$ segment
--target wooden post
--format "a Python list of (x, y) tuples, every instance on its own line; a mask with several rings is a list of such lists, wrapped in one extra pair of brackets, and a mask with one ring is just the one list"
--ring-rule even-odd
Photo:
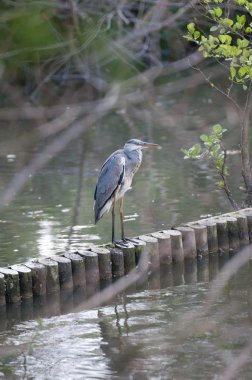
[(169, 287), (173, 285), (173, 267), (172, 263), (168, 265), (161, 265), (160, 268), (160, 283), (162, 288), (164, 288)]
[(4, 275), (5, 280), (6, 292), (6, 302), (9, 303), (17, 303), (21, 301), (20, 293), (19, 276), (18, 272), (12, 269), (6, 268), (0, 268), (0, 272)]
[(172, 267), (173, 273), (172, 271), (173, 279), (173, 285), (175, 286), (179, 285), (184, 284), (184, 261), (174, 261)]
[(61, 256), (54, 255), (50, 257), (50, 258), (58, 264), (59, 282), (61, 290), (72, 290), (73, 288), (73, 282), (72, 271), (71, 260), (68, 258)]
[(45, 295), (46, 293), (46, 279), (47, 271), (45, 266), (37, 262), (29, 262), (25, 263), (25, 266), (31, 269), (32, 281), (32, 288), (33, 294), (34, 296), (38, 296), (40, 297)]
[(159, 256), (161, 266), (162, 265), (170, 265), (172, 262), (172, 253), (171, 238), (169, 234), (162, 232), (155, 232), (150, 235), (152, 236), (158, 240)]
[(127, 239), (134, 245), (135, 249), (135, 259), (137, 267), (139, 264), (140, 258), (141, 260), (141, 268), (139, 269), (143, 270), (147, 267), (148, 270), (148, 260), (149, 262), (148, 255), (146, 249), (146, 242), (137, 238), (130, 238), (132, 239)]
[(245, 215), (240, 213), (237, 213), (234, 215), (237, 220), (238, 228), (238, 232), (240, 243), (241, 246), (245, 246), (249, 244), (249, 240), (248, 225), (247, 219)]
[(118, 248), (121, 250), (122, 250), (124, 257), (124, 274), (127, 274), (136, 267), (135, 251), (135, 247), (133, 243), (129, 241), (125, 242), (119, 243), (116, 244), (116, 248)]
[(228, 234), (229, 238), (229, 248), (231, 253), (235, 253), (239, 250), (240, 244), (238, 230), (238, 226), (237, 219), (233, 217), (227, 217)]
[(228, 226), (227, 222), (225, 218), (221, 218), (216, 220), (217, 228), (218, 243), (219, 255), (226, 254), (224, 253), (229, 253), (229, 243)]
[(197, 283), (197, 262), (195, 259), (191, 258), (187, 258), (185, 261), (184, 266), (184, 274), (185, 284), (193, 284)]
[(38, 259), (39, 263), (44, 265), (46, 268), (46, 288), (47, 294), (56, 293), (60, 291), (59, 276), (58, 268), (58, 264), (56, 261), (52, 260), (49, 258), (42, 258)]
[(247, 210), (243, 210), (245, 211), (243, 212), (247, 219), (248, 229), (249, 241), (252, 242), (252, 209), (245, 209)]
[(124, 274), (124, 255), (122, 250), (118, 248), (113, 248), (110, 250), (111, 254), (112, 270), (112, 274), (113, 278), (118, 278), (123, 276)]
[[(6, 291), (5, 286), (5, 278), (3, 273), (0, 273), (0, 308), (1, 310), (2, 306), (6, 304), (5, 289)], [(0, 318), (1, 320), (1, 316), (0, 314)]]
[(65, 257), (71, 260), (72, 271), (73, 283), (74, 289), (81, 288), (85, 289), (86, 287), (85, 267), (85, 264), (83, 259), (78, 253), (74, 253), (66, 252), (68, 253), (64, 253), (64, 257)]
[(20, 264), (16, 264), (16, 265), (11, 266), (11, 270), (12, 269), (18, 272), (19, 276), (20, 291), (21, 299), (28, 299), (33, 297), (32, 284), (32, 276), (31, 269), (24, 265)]
[(111, 255), (109, 249), (108, 249), (104, 247), (97, 246), (93, 246), (90, 250), (98, 255), (98, 262), (99, 266), (100, 280), (103, 281), (108, 281), (112, 279), (112, 272)]
[(84, 252), (79, 252), (79, 253), (84, 260), (85, 264), (86, 283), (87, 291), (87, 296), (91, 296), (92, 295), (98, 290), (99, 286), (100, 277), (99, 270), (98, 256), (97, 253), (89, 251), (82, 251)]
[(209, 258), (209, 279), (210, 281), (214, 279), (218, 274), (219, 270), (219, 259), (218, 254), (211, 254)]
[(189, 227), (183, 226), (178, 226), (180, 227), (176, 227), (176, 230), (180, 231), (182, 235), (182, 239), (184, 254), (184, 258), (187, 259), (195, 259), (197, 255), (196, 246), (196, 242), (194, 229)]
[(47, 294), (46, 313), (46, 318), (51, 317), (56, 315), (60, 315), (61, 311), (60, 302), (60, 292), (53, 292), (55, 293), (51, 293)]
[(216, 222), (209, 220), (210, 221), (206, 220), (201, 222), (200, 223), (206, 226), (207, 228), (208, 244), (209, 254), (217, 254), (218, 252), (218, 242), (217, 231), (217, 227)]
[(158, 240), (155, 238), (151, 236), (147, 235), (142, 235), (138, 238), (146, 243), (146, 251), (148, 255), (151, 265), (151, 270), (153, 271), (158, 270), (160, 266), (159, 253)]
[(22, 298), (22, 296), (21, 295), (22, 300), (21, 307), (21, 321), (25, 321), (34, 319), (34, 307), (33, 298)]
[(199, 258), (205, 256), (209, 254), (208, 247), (207, 231), (207, 227), (203, 225), (199, 224), (189, 224), (190, 227), (194, 229), (195, 235), (196, 244), (197, 256)]
[(175, 262), (179, 262), (184, 261), (184, 253), (182, 241), (182, 235), (180, 231), (176, 230), (166, 230), (162, 232), (169, 234), (171, 237), (172, 255), (172, 261)]
[(197, 260), (197, 281), (200, 282), (208, 282), (209, 280), (209, 256), (207, 255), (205, 256), (203, 256)]

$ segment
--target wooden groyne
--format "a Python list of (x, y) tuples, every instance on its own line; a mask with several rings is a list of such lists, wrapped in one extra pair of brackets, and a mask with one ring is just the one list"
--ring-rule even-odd
[[(0, 268), (0, 305), (17, 304), (28, 301), (35, 302), (39, 298), (51, 297), (56, 294), (69, 294), (75, 291), (81, 292), (86, 298), (92, 295), (115, 280), (128, 274), (139, 265), (140, 260), (144, 255), (146, 265), (145, 270), (147, 277), (155, 281), (155, 273), (161, 273), (167, 284), (171, 283), (170, 279), (172, 266), (178, 268), (172, 282), (173, 284), (190, 281), (194, 279), (201, 281), (208, 281), (216, 271), (216, 265), (222, 265), (222, 260), (237, 252), (244, 246), (252, 243), (252, 209), (244, 209), (239, 211), (186, 223), (175, 228), (156, 232), (129, 239), (125, 242), (119, 242), (113, 248), (111, 245), (95, 246), (81, 252), (65, 253), (52, 257), (34, 259), (22, 264), (13, 265), (7, 268)], [(216, 256), (219, 264), (216, 264)]]

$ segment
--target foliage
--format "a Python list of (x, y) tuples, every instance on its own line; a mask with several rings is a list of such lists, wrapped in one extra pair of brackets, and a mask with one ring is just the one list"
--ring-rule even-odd
[(223, 60), (228, 64), (230, 79), (236, 83), (241, 84), (247, 89), (247, 85), (252, 79), (252, 44), (251, 40), (252, 32), (252, 23), (251, 19), (252, 13), (252, 2), (245, 0), (235, 0), (231, 1), (217, 0), (203, 0), (203, 7), (205, 15), (210, 23), (208, 32), (197, 27), (194, 22), (190, 22), (187, 26), (188, 31), (186, 37), (190, 41), (195, 42), (205, 57), (213, 57), (219, 60)]
[[(170, 9), (169, 4), (163, 4), (161, 13), (157, 3), (144, 4), (131, 0), (121, 4), (109, 0), (105, 2), (83, 0), (79, 1), (72, 0), (68, 2), (57, 1), (47, 2), (23, 0), (19, 2), (4, 2), (0, 6), (0, 75), (7, 82), (22, 84), (25, 94), (32, 92), (37, 85), (40, 90), (47, 83), (52, 82), (57, 85), (72, 83), (87, 83), (103, 94), (109, 88), (110, 83), (129, 79), (153, 66), (160, 64), (165, 61), (174, 60), (184, 51), (176, 46), (183, 46), (184, 40), (174, 44), (174, 38), (178, 33), (175, 27), (170, 28), (164, 23), (171, 12), (175, 14), (181, 9), (182, 2)], [(187, 19), (181, 21), (185, 33)], [(151, 21), (156, 16), (155, 24)]]
[[(252, 23), (251, 19), (252, 13), (252, 3), (247, 0), (232, 0), (228, 1), (220, 0), (203, 0), (200, 4), (200, 18), (196, 18), (187, 25), (187, 30), (186, 39), (197, 44), (198, 50), (202, 52), (205, 58), (212, 57), (221, 65), (228, 69), (228, 78), (230, 82), (229, 88), (225, 90), (214, 84), (209, 78), (205, 77), (208, 82), (213, 87), (232, 102), (238, 112), (240, 120), (241, 136), (240, 146), (241, 150), (241, 172), (246, 189), (246, 198), (243, 205), (252, 206), (252, 174), (250, 162), (249, 147), (249, 120), (251, 104), (250, 96), (251, 94), (252, 72)], [(222, 156), (218, 148), (214, 158), (217, 171), (222, 177), (223, 187), (233, 207), (238, 208), (237, 204), (233, 199), (226, 180), (227, 171), (225, 167), (225, 159), (226, 155)], [(245, 102), (236, 99), (230, 94), (234, 84), (242, 85), (246, 94), (246, 98)], [(202, 14), (205, 21), (207, 21), (207, 27), (202, 27)], [(204, 142), (209, 143), (206, 139)]]
[[(190, 158), (199, 160), (206, 159), (213, 163), (216, 170), (218, 174), (222, 177), (224, 173), (224, 175), (228, 175), (228, 170), (225, 164), (226, 152), (223, 146), (222, 141), (223, 135), (227, 130), (223, 128), (220, 124), (217, 124), (212, 127), (212, 132), (209, 134), (204, 134), (200, 136), (200, 140), (202, 141), (203, 147), (199, 144), (194, 144), (191, 148), (187, 149), (181, 149), (184, 154), (184, 158)], [(218, 182), (219, 187), (223, 188), (223, 181)]]

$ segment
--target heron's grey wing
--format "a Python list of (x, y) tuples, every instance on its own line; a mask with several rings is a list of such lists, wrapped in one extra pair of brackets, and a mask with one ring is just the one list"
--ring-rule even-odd
[(102, 212), (107, 203), (111, 200), (115, 193), (118, 188), (122, 182), (125, 172), (125, 158), (120, 150), (114, 153), (107, 159), (103, 165), (99, 175), (94, 195), (95, 204), (94, 208), (95, 214), (95, 223), (100, 219), (104, 212)]

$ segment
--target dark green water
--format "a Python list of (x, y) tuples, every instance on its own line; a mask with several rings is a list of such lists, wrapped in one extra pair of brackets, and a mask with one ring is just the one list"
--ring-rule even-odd
[[(246, 349), (251, 342), (252, 327), (251, 322), (252, 309), (251, 296), (251, 267), (245, 266), (232, 278), (222, 294), (210, 302), (207, 297), (210, 284), (206, 282), (196, 282), (197, 272), (177, 278), (177, 286), (167, 286), (166, 282), (169, 278), (157, 276), (141, 287), (136, 285), (122, 295), (118, 295), (110, 304), (86, 311), (71, 312), (65, 308), (65, 315), (60, 315), (60, 308), (56, 299), (44, 312), (44, 317), (22, 321), (22, 316), (18, 316), (17, 308), (11, 325), (10, 315), (3, 330), (0, 334), (0, 374), (1, 378), (48, 379), (211, 379), (218, 379), (227, 372), (240, 356), (248, 355), (247, 360), (239, 367), (234, 378), (251, 379), (251, 351)], [(218, 269), (218, 260), (214, 267)]]
[[(211, 265), (205, 282), (197, 282), (197, 272), (186, 272), (175, 274), (172, 281), (156, 278), (140, 288), (134, 287), (108, 304), (92, 310), (75, 309), (75, 300), (51, 299), (49, 306), (40, 305), (11, 308), (0, 315), (0, 378), (19, 379), (172, 379), (220, 379), (220, 375), (231, 367), (251, 342), (251, 288), (249, 268), (244, 268), (234, 276), (220, 298), (214, 300), (209, 312), (205, 314), (209, 282), (217, 273), (220, 264), (215, 262)], [(0, 224), (0, 266), (22, 262), (33, 257), (45, 256), (70, 250), (83, 250), (87, 244), (107, 243), (110, 239), (111, 231), (110, 215), (106, 215), (97, 226), (93, 226), (93, 194), (99, 169), (108, 155), (133, 137), (159, 143), (163, 150), (145, 153), (142, 166), (133, 181), (133, 188), (126, 194), (125, 205), (126, 235), (134, 236), (167, 228), (182, 222), (199, 219), (201, 215), (227, 212), (231, 208), (222, 193), (216, 189), (214, 172), (204, 163), (195, 163), (184, 160), (179, 148), (188, 147), (197, 141), (201, 133), (210, 132), (210, 125), (220, 122), (229, 129), (227, 140), (231, 149), (237, 149), (239, 142), (239, 130), (233, 110), (208, 88), (203, 86), (170, 99), (157, 98), (153, 109), (141, 109), (138, 114), (133, 114), (122, 108), (111, 114), (95, 125), (34, 175), (29, 180), (14, 200), (1, 211)], [(2, 194), (12, 178), (40, 152), (48, 145), (48, 139), (36, 138), (35, 126), (30, 123), (21, 122), (16, 124), (0, 125), (0, 190)], [(233, 193), (239, 197), (237, 188), (241, 185), (239, 155), (228, 157), (233, 166), (231, 173)], [(237, 378), (251, 379), (251, 363), (244, 362)], [(184, 320), (191, 311), (196, 311), (194, 322), (186, 326)]]
[[(139, 115), (132, 115), (122, 108), (108, 116), (88, 130), (82, 137), (68, 145), (64, 151), (31, 177), (14, 201), (1, 211), (0, 224), (0, 265), (6, 265), (24, 261), (29, 258), (62, 252), (68, 247), (72, 250), (84, 248), (86, 244), (109, 242), (111, 237), (111, 215), (107, 215), (94, 227), (93, 222), (93, 195), (99, 169), (109, 154), (123, 145), (129, 138), (136, 137), (162, 144), (162, 150), (149, 152), (145, 152), (141, 169), (134, 177), (132, 189), (125, 195), (125, 207), (126, 235), (131, 236), (151, 232), (187, 221), (199, 219), (202, 214), (227, 212), (231, 209), (221, 191), (216, 190), (215, 183), (217, 179), (213, 171), (204, 163), (196, 163), (182, 158), (181, 147), (188, 147), (199, 141), (199, 135), (205, 132), (210, 132), (210, 126), (221, 121), (229, 130), (226, 141), (231, 149), (237, 149), (239, 141), (239, 130), (231, 109), (206, 86), (203, 86), (171, 99), (157, 98), (153, 109), (139, 110)], [(37, 138), (35, 126), (26, 122), (2, 124), (0, 131), (0, 192), (2, 193), (12, 178), (39, 153), (48, 145), (48, 139)], [(237, 174), (239, 170), (239, 156), (229, 156), (233, 166), (231, 173), (232, 183), (231, 190), (237, 195), (241, 179)], [(121, 236), (117, 228), (117, 237)]]

